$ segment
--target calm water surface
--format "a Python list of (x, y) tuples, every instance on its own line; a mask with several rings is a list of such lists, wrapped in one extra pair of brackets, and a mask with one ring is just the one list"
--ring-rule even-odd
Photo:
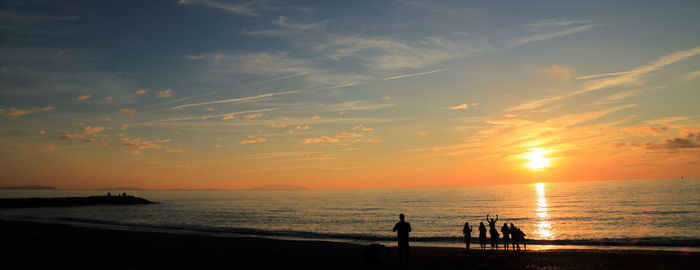
[[(69, 207), (61, 208), (11, 209), (0, 210), (0, 219), (33, 219), (94, 224), (120, 224), (144, 228), (180, 229), (199, 232), (248, 234), (357, 241), (390, 241), (394, 235), (391, 231), (399, 213), (405, 213), (414, 230), (411, 236), (416, 241), (435, 244), (458, 243), (461, 238), (461, 228), (465, 221), (475, 226), (473, 236), (478, 238), (478, 224), (488, 214), (499, 215), (498, 227), (504, 222), (513, 223), (524, 231), (529, 239), (554, 241), (550, 243), (585, 245), (602, 241), (635, 245), (700, 246), (700, 178), (689, 179), (580, 182), (576, 183), (549, 183), (441, 188), (361, 190), (303, 191), (133, 191), (128, 193), (158, 202), (153, 205)], [(103, 194), (107, 191), (71, 190), (43, 191), (6, 191), (0, 191), (0, 197), (55, 197)]]

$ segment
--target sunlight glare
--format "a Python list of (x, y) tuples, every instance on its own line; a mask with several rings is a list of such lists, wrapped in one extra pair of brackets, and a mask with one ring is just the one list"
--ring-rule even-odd
[(528, 168), (532, 170), (540, 170), (546, 168), (550, 166), (551, 158), (544, 157), (548, 154), (553, 151), (549, 150), (545, 150), (540, 148), (531, 148), (531, 151), (522, 156), (530, 161), (524, 165)]

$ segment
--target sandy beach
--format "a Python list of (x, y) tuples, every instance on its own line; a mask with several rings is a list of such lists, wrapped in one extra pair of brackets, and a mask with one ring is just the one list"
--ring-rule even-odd
[[(56, 268), (85, 269), (282, 269), (369, 269), (361, 257), (366, 246), (341, 243), (318, 241), (287, 241), (252, 237), (234, 238), (196, 235), (83, 228), (61, 225), (6, 221), (0, 221), (0, 252), (3, 258), (0, 262), (0, 269)], [(469, 252), (458, 248), (412, 247), (410, 269), (692, 269), (700, 265), (700, 252), (648, 251), (557, 250), (553, 251), (499, 252), (473, 250)], [(392, 245), (389, 258), (384, 269), (400, 269), (395, 249)]]

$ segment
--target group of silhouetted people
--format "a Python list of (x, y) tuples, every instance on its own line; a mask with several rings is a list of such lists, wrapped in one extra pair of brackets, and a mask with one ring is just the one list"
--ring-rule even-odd
[[(407, 262), (409, 255), (409, 233), (412, 231), (410, 223), (406, 222), (404, 214), (399, 214), (400, 221), (393, 227), (393, 231), (397, 233), (399, 260), (402, 263)], [(512, 223), (508, 224), (504, 223), (500, 230), (503, 236), (503, 241), (504, 249), (508, 251), (509, 247), (513, 250), (520, 250), (520, 243), (526, 250), (525, 233)], [(498, 250), (498, 242), (500, 235), (496, 223), (499, 219), (497, 214), (495, 219), (489, 218), (488, 213), (486, 218), (489, 228), (490, 240), (491, 248)], [(487, 229), (483, 222), (480, 222), (479, 228), (479, 241), (481, 249), (486, 249), (487, 241)], [(471, 235), (473, 229), (468, 222), (464, 223), (463, 233), (467, 251), (470, 249)]]
[[(525, 236), (526, 234), (512, 223), (508, 226), (505, 222), (501, 228), (501, 232), (503, 235), (503, 241), (504, 249), (508, 250), (509, 247), (514, 250), (520, 250), (520, 244), (522, 244), (526, 250)], [(496, 227), (496, 223), (498, 220), (498, 215), (496, 215), (496, 219), (489, 218), (487, 214), (486, 219), (489, 226), (490, 242), (492, 249), (498, 249), (498, 242), (500, 235)], [(479, 228), (479, 241), (481, 249), (486, 249), (487, 241), (487, 230), (483, 222), (480, 222)], [(472, 227), (470, 227), (468, 222), (466, 222), (463, 231), (467, 250), (469, 250), (470, 246)]]

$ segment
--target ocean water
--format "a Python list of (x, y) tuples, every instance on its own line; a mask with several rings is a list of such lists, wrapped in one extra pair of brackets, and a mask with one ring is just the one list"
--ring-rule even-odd
[[(0, 209), (0, 219), (31, 220), (76, 224), (82, 226), (116, 226), (129, 229), (168, 230), (225, 235), (248, 235), (357, 242), (390, 242), (395, 235), (391, 231), (399, 213), (404, 213), (414, 229), (411, 235), (412, 241), (426, 245), (448, 245), (461, 246), (463, 223), (468, 222), (474, 226), (473, 241), (478, 237), (477, 225), (485, 219), (486, 214), (499, 215), (498, 228), (505, 222), (513, 223), (525, 232), (531, 244), (556, 245), (700, 247), (700, 178), (666, 179), (527, 184), (517, 185), (475, 186), (442, 188), (294, 191), (128, 191), (129, 194), (149, 199), (159, 203), (150, 205), (70, 207), (22, 209)], [(106, 194), (107, 191), (74, 190), (20, 191), (1, 190), (0, 197), (56, 197)]]

